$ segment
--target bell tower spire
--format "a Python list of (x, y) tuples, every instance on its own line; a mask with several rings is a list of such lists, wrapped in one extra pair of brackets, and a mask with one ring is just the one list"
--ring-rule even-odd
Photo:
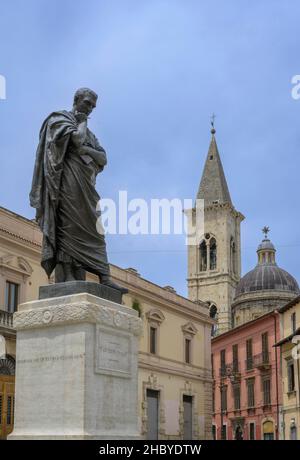
[(197, 199), (201, 199), (205, 200), (206, 204), (212, 204), (217, 202), (221, 204), (228, 203), (232, 205), (231, 199), (226, 179), (217, 144), (215, 136), (216, 132), (214, 124), (214, 119), (215, 115), (213, 115), (211, 125), (212, 125), (211, 134), (211, 139), (205, 164), (197, 195)]
[[(231, 307), (235, 294), (235, 289), (240, 278), (241, 273), (240, 224), (245, 217), (234, 209), (231, 198), (216, 140), (215, 114), (211, 118), (211, 139), (197, 195), (197, 200), (203, 200), (204, 214), (204, 230), (196, 244), (188, 247), (188, 294), (190, 299), (194, 301), (200, 300), (208, 303), (211, 317), (217, 318), (218, 326), (214, 333), (222, 333), (231, 328)], [(191, 211), (195, 216), (196, 208)]]

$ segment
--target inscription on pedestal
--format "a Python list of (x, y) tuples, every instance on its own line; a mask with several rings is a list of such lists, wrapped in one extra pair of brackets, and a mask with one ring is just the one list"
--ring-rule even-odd
[(96, 332), (96, 350), (95, 357), (96, 361), (95, 366), (95, 372), (101, 374), (105, 374), (128, 378), (131, 378), (131, 364), (130, 360), (131, 352), (131, 339), (129, 335), (118, 331), (113, 333), (105, 330), (98, 326)]

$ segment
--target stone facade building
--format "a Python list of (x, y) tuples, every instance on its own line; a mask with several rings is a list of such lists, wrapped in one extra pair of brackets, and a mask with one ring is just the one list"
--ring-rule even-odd
[[(111, 270), (114, 281), (128, 289), (129, 293), (123, 297), (123, 303), (130, 308), (138, 310), (143, 322), (143, 332), (140, 340), (138, 384), (139, 421), (141, 437), (145, 439), (209, 439), (211, 435), (212, 405), (211, 350), (211, 329), (214, 323), (210, 318), (207, 305), (201, 302), (196, 303), (180, 296), (170, 287), (161, 287), (144, 279), (133, 269), (124, 269), (112, 265)], [(19, 304), (37, 299), (39, 287), (49, 283), (44, 271), (40, 265), (42, 235), (36, 223), (0, 207), (0, 438), (6, 438), (13, 428), (15, 364), (16, 356), (16, 334), (13, 328), (12, 317)], [(99, 281), (92, 275), (88, 275), (88, 281)]]

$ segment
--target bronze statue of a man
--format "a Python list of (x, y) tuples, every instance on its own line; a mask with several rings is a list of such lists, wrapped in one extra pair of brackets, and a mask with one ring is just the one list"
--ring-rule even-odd
[(37, 151), (30, 200), (31, 206), (36, 209), (36, 218), (43, 233), (43, 243), (41, 264), (49, 277), (55, 268), (59, 268), (58, 282), (82, 280), (86, 270), (99, 276), (100, 283), (116, 289), (122, 289), (110, 280), (110, 275), (104, 235), (97, 231), (97, 221), (99, 214), (97, 207), (100, 198), (95, 188), (97, 174), (103, 170), (107, 163), (106, 152), (100, 145), (97, 139), (87, 126), (88, 117), (96, 106), (98, 96), (95, 92), (87, 88), (82, 88), (77, 91), (74, 97), (74, 103), (72, 111), (60, 111), (51, 113), (43, 123), (40, 133), (40, 139)]

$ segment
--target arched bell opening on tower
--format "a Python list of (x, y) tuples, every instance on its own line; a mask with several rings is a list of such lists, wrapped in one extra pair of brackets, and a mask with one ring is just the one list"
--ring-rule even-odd
[(208, 269), (211, 270), (216, 270), (217, 268), (217, 243), (215, 238), (210, 236), (211, 235), (205, 235), (206, 240), (203, 240), (199, 247), (200, 258), (199, 264), (199, 268), (201, 272), (207, 271)]
[(236, 274), (237, 273), (236, 266), (236, 247), (235, 242), (233, 238), (234, 237), (231, 237), (230, 246), (230, 261), (231, 269), (232, 273)]
[(209, 241), (210, 253), (210, 270), (216, 270), (217, 266), (217, 246), (215, 238), (211, 238), (210, 243)]
[(202, 272), (207, 270), (207, 245), (205, 241), (202, 241), (201, 245), (200, 243), (200, 266), (199, 268)]

